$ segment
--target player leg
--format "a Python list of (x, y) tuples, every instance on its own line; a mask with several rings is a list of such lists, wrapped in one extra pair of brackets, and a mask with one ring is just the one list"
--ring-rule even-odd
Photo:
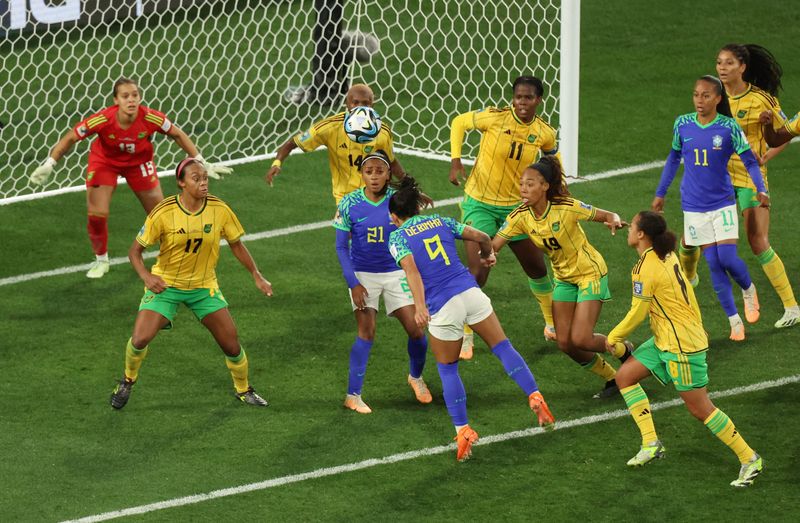
[(361, 396), (367, 365), (374, 340), (376, 328), (376, 319), (382, 287), (373, 283), (373, 273), (356, 272), (357, 277), (367, 291), (366, 304), (365, 308), (359, 308), (353, 301), (351, 292), (351, 304), (357, 324), (357, 336), (350, 350), (349, 363), (348, 389), (344, 403), (344, 407), (362, 414), (368, 414), (372, 412), (371, 408), (364, 402)]
[(478, 289), (471, 289), (462, 294), (467, 302), (468, 312), (467, 321), (478, 335), (491, 347), (492, 353), (502, 364), (506, 373), (520, 388), (525, 394), (528, 399), (529, 406), (537, 416), (539, 425), (548, 430), (553, 428), (555, 422), (552, 414), (539, 389), (534, 376), (527, 364), (508, 339), (496, 315), (492, 309), (490, 299)]
[(544, 335), (546, 341), (556, 341), (555, 330), (553, 324), (552, 304), (553, 284), (549, 276), (543, 253), (536, 247), (528, 237), (517, 241), (512, 241), (509, 245), (527, 275), (529, 286), (540, 307), (545, 324)]
[(219, 289), (197, 289), (192, 291), (183, 291), (191, 294), (186, 303), (201, 323), (208, 329), (225, 355), (225, 361), (231, 375), (235, 390), (236, 397), (242, 402), (257, 406), (268, 406), (268, 402), (256, 393), (249, 383), (249, 363), (245, 350), (239, 343), (237, 330), (232, 317), (229, 312), (227, 302)]
[[(498, 227), (496, 220), (491, 211), (490, 207), (466, 195), (464, 200), (460, 205), (462, 222), (487, 234), (492, 237), (496, 234)], [(488, 280), (490, 269), (482, 265), (479, 251), (481, 247), (475, 242), (463, 242), (467, 258), (467, 267), (480, 287), (484, 286)], [(472, 329), (465, 324), (461, 351), (459, 355), (460, 359), (468, 360), (472, 358), (474, 349), (474, 339)]]
[[(432, 396), (422, 376), (425, 364), (428, 346), (428, 342), (423, 329), (417, 326), (414, 317), (415, 309), (414, 304), (403, 306), (389, 313), (398, 319), (408, 335), (407, 350), (409, 357), (409, 373), (407, 379), (409, 385), (414, 392), (416, 398), (420, 403), (427, 404), (432, 402)], [(385, 306), (389, 308), (388, 301), (385, 294)]]
[(122, 174), (125, 178), (129, 186), (140, 202), (145, 212), (149, 214), (155, 206), (164, 199), (163, 193), (157, 175), (157, 170), (154, 162), (150, 161), (135, 167), (126, 168)]
[(87, 229), (92, 248), (96, 258), (85, 275), (92, 279), (100, 278), (108, 272), (110, 267), (108, 255), (108, 218), (110, 211), (110, 205), (116, 185), (117, 173), (101, 165), (94, 165), (90, 164), (87, 179), (87, 191), (86, 195), (88, 220), (87, 221)]
[[(599, 299), (587, 299), (579, 301), (583, 298), (579, 296), (573, 315), (571, 326), (569, 333), (571, 346), (583, 351), (583, 353), (592, 355), (590, 360), (581, 364), (585, 369), (603, 378), (606, 382), (604, 388), (594, 395), (595, 399), (615, 398), (619, 391), (615, 378), (616, 370), (600, 355), (606, 352), (605, 346), (606, 340), (605, 336), (593, 332), (602, 307), (603, 302)], [(622, 355), (627, 355), (623, 347)], [(581, 289), (581, 294), (587, 289)]]
[(701, 254), (701, 250), (695, 246), (687, 246), (683, 237), (682, 237), (678, 249), (679, 263), (691, 286), (696, 287), (699, 282), (699, 277), (697, 273), (697, 267)]
[(702, 245), (701, 248), (709, 267), (713, 288), (724, 311), (728, 318), (731, 329), (730, 339), (734, 341), (743, 341), (745, 337), (744, 325), (736, 307), (733, 296), (732, 287), (729, 277), (722, 264), (717, 247), (716, 243)]
[(785, 309), (784, 314), (775, 324), (775, 328), (783, 328), (792, 326), (800, 322), (800, 309), (796, 300), (783, 263), (781, 259), (771, 247), (768, 236), (770, 217), (770, 209), (755, 206), (744, 209), (743, 216), (749, 244), (754, 255), (755, 255), (773, 287), (779, 296)]
[(664, 457), (665, 449), (659, 440), (654, 427), (649, 399), (639, 382), (651, 374), (651, 369), (654, 376), (663, 383), (668, 379), (654, 342), (654, 338), (650, 338), (638, 348), (631, 357), (621, 366), (616, 375), (616, 383), (632, 417), (640, 431), (642, 442), (639, 452), (627, 462), (627, 466), (641, 466), (653, 460)]

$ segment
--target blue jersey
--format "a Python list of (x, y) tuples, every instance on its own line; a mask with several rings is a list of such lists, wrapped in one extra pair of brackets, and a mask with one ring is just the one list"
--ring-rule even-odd
[[(727, 167), (729, 159), (734, 153), (741, 155), (751, 149), (739, 124), (732, 118), (719, 114), (713, 121), (706, 125), (701, 125), (697, 119), (697, 113), (690, 113), (678, 117), (674, 124), (673, 132), (672, 151), (662, 174), (661, 181), (656, 196), (664, 197), (677, 169), (682, 157), (684, 165), (684, 173), (681, 184), (681, 202), (684, 211), (699, 212), (712, 211), (735, 204), (734, 190)], [(754, 181), (763, 190), (763, 180), (759, 172), (757, 181), (754, 176)]]
[(435, 314), (453, 297), (473, 287), (478, 287), (475, 279), (459, 259), (454, 239), (460, 238), (466, 225), (453, 219), (434, 214), (424, 216), (420, 215), (412, 217), (390, 235), (389, 249), (397, 264), (408, 255), (412, 255), (423, 282), (426, 298), (426, 304), (430, 314)]
[(333, 226), (338, 229), (351, 233), (351, 243), (350, 254), (353, 270), (358, 271), (378, 273), (390, 272), (398, 270), (388, 248), (389, 235), (398, 228), (390, 220), (388, 205), (391, 196), (395, 191), (389, 187), (383, 198), (378, 202), (373, 202), (364, 195), (364, 188), (360, 188), (346, 195), (339, 204)]

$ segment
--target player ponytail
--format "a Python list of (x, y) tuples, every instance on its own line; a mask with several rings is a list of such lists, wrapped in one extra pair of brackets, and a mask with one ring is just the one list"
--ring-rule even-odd
[(134, 85), (141, 96), (141, 89), (137, 81), (133, 79), (126, 77), (121, 77), (115, 81), (113, 85), (113, 97), (116, 98), (119, 88), (124, 85)]
[(571, 196), (564, 179), (561, 163), (555, 155), (544, 155), (535, 163), (529, 166), (528, 169), (533, 169), (540, 173), (549, 186), (546, 192), (546, 199), (551, 202)]
[(538, 97), (544, 97), (544, 88), (542, 80), (536, 77), (532, 76), (519, 76), (514, 80), (512, 89), (512, 93), (516, 90), (517, 85), (528, 85), (534, 89)]
[(722, 47), (721, 51), (727, 51), (733, 54), (739, 62), (746, 66), (742, 76), (743, 80), (758, 87), (774, 96), (778, 96), (779, 91), (782, 87), (781, 79), (784, 71), (772, 53), (764, 47), (754, 44), (729, 44)]
[(642, 211), (636, 215), (635, 221), (637, 228), (641, 231), (651, 240), (653, 249), (659, 258), (663, 260), (667, 255), (675, 250), (677, 239), (674, 233), (668, 229), (666, 221), (662, 215), (658, 213), (650, 211)]
[(726, 91), (720, 79), (712, 75), (706, 75), (698, 78), (698, 81), (704, 81), (714, 86), (716, 92), (721, 98), (720, 102), (717, 104), (716, 109), (717, 113), (721, 114), (728, 117), (732, 117), (732, 115)]
[(404, 178), (394, 184), (396, 191), (391, 197), (389, 201), (389, 211), (402, 219), (407, 219), (418, 214), (423, 203), (422, 198), (422, 194), (416, 181), (412, 176), (406, 175)]

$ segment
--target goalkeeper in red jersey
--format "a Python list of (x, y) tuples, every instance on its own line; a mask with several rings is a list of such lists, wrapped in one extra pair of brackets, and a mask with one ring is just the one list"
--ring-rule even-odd
[[(100, 278), (109, 271), (108, 245), (108, 228), (107, 224), (112, 196), (117, 184), (118, 177), (124, 177), (148, 214), (164, 198), (156, 173), (152, 137), (156, 132), (171, 137), (189, 156), (202, 160), (197, 148), (188, 135), (171, 122), (163, 113), (143, 106), (141, 89), (135, 80), (123, 77), (114, 83), (113, 90), (114, 105), (109, 107), (82, 120), (66, 133), (52, 149), (49, 158), (31, 174), (30, 181), (38, 186), (44, 184), (52, 173), (56, 164), (70, 149), (75, 143), (96, 134), (98, 138), (91, 143), (86, 177), (88, 224), (88, 234), (96, 258), (85, 275), (90, 278)], [(206, 168), (212, 179), (231, 172), (231, 168), (205, 163)]]

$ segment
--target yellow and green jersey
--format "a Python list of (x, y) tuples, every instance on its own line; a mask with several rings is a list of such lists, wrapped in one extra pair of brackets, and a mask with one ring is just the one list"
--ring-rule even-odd
[(787, 131), (791, 134), (795, 136), (800, 136), (800, 112), (796, 113), (790, 120), (786, 122), (785, 127)]
[(644, 251), (631, 273), (632, 285), (632, 299), (631, 308), (627, 315), (611, 332), (608, 336), (610, 343), (622, 342), (650, 313), (650, 326), (655, 338), (655, 344), (659, 350), (678, 354), (695, 353), (708, 349), (708, 338), (702, 324), (702, 317), (692, 288), (681, 269), (677, 255), (670, 253), (662, 261), (653, 249), (650, 248)]
[(594, 219), (596, 212), (594, 207), (572, 198), (560, 198), (549, 203), (543, 215), (537, 218), (530, 206), (522, 205), (510, 213), (505, 222), (497, 234), (509, 240), (518, 235), (527, 234), (538, 248), (542, 250), (550, 259), (555, 278), (568, 283), (579, 284), (590, 281), (597, 281), (607, 274), (607, 266), (602, 256), (588, 241), (579, 221)]
[(151, 272), (161, 277), (169, 287), (184, 290), (203, 288), (218, 288), (215, 270), (219, 256), (220, 240), (224, 239), (231, 243), (238, 241), (245, 232), (233, 211), (219, 198), (208, 195), (202, 209), (193, 213), (185, 209), (181, 204), (178, 196), (167, 197), (152, 210), (136, 238), (137, 242), (144, 247), (160, 244), (159, 254)]
[[(760, 158), (767, 152), (768, 147), (764, 138), (762, 124), (759, 123), (759, 114), (764, 111), (771, 111), (773, 115), (773, 125), (776, 130), (786, 125), (786, 118), (777, 99), (765, 91), (753, 85), (749, 85), (745, 92), (737, 96), (728, 95), (732, 115), (742, 129), (754, 154)], [(752, 180), (738, 155), (732, 155), (729, 161), (728, 168), (734, 187), (745, 187), (757, 190)], [(767, 165), (762, 165), (761, 170), (765, 184), (768, 188), (767, 171)]]
[(327, 148), (330, 172), (332, 177), (332, 190), (337, 206), (343, 196), (365, 185), (358, 170), (364, 156), (377, 150), (383, 150), (388, 154), (390, 161), (394, 161), (392, 132), (384, 120), (381, 129), (376, 139), (365, 144), (360, 144), (348, 138), (344, 131), (344, 119), (347, 113), (341, 112), (313, 124), (308, 130), (293, 137), (295, 144), (305, 152), (310, 152), (323, 145)]
[(500, 109), (491, 107), (484, 110), (465, 113), (454, 119), (451, 131), (451, 157), (460, 159), (464, 133), (468, 130), (477, 129), (482, 132), (478, 156), (465, 185), (465, 193), (476, 200), (492, 205), (505, 206), (518, 204), (521, 199), (519, 191), (520, 177), (525, 168), (537, 160), (541, 151), (545, 154), (556, 154), (558, 150), (556, 135), (556, 130), (537, 116), (528, 124), (523, 123), (515, 114), (511, 107)]

